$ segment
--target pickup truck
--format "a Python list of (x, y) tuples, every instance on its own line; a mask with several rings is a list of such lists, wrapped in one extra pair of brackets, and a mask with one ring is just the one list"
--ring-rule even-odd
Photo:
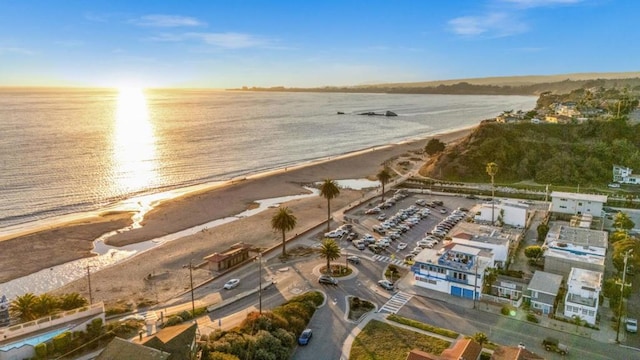
[(546, 337), (542, 342), (542, 344), (546, 351), (552, 351), (562, 354), (560, 355), (565, 355), (567, 354), (569, 350), (567, 346), (559, 342), (559, 340), (555, 338), (550, 337)]

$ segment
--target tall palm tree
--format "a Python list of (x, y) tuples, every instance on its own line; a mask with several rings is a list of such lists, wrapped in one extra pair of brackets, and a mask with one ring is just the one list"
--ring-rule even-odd
[(335, 198), (340, 194), (340, 190), (337, 184), (334, 180), (330, 179), (325, 179), (323, 183), (320, 187), (320, 195), (327, 199), (328, 218), (327, 223), (327, 232), (331, 231), (330, 230), (330, 222), (331, 218), (330, 201)]
[(271, 226), (274, 230), (282, 232), (282, 256), (286, 256), (286, 241), (285, 232), (294, 229), (297, 223), (297, 218), (292, 214), (291, 210), (287, 207), (279, 207), (278, 212), (272, 217), (271, 222)]
[(384, 202), (385, 186), (390, 180), (391, 179), (391, 175), (388, 168), (384, 167), (376, 176), (378, 180), (379, 180), (382, 185), (382, 197), (381, 201)]
[(339, 246), (335, 240), (331, 239), (324, 239), (321, 244), (320, 250), (320, 257), (327, 260), (327, 272), (331, 273), (330, 272), (331, 268), (330, 267), (330, 261), (338, 259), (341, 255), (341, 250)]
[(36, 307), (38, 297), (31, 293), (27, 293), (23, 295), (16, 297), (16, 299), (11, 302), (9, 309), (11, 316), (15, 318), (18, 318), (23, 321), (29, 321), (33, 320), (37, 318)]
[(494, 225), (494, 198), (495, 194), (494, 192), (495, 188), (494, 183), (494, 178), (498, 171), (498, 166), (495, 162), (491, 162), (486, 164), (486, 170), (487, 174), (491, 177), (492, 191), (492, 213), (491, 224)]
[(82, 307), (88, 305), (88, 300), (82, 296), (78, 293), (74, 292), (75, 293), (70, 293), (64, 294), (60, 296), (60, 308), (63, 310), (70, 310)]
[(40, 295), (37, 299), (34, 307), (37, 317), (43, 317), (51, 315), (59, 309), (59, 303), (58, 298), (55, 297), (46, 293)]

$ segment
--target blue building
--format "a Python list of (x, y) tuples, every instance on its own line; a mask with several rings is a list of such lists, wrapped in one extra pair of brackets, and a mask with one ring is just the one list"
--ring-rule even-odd
[(411, 269), (414, 275), (414, 285), (459, 297), (471, 299), (480, 299), (485, 270), (493, 265), (493, 254), (488, 250), (461, 244), (451, 243), (439, 250), (425, 249), (414, 258), (415, 262)]

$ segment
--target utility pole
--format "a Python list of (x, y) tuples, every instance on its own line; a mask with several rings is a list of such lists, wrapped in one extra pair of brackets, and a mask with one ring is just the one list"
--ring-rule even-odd
[(90, 276), (90, 265), (87, 265), (86, 269), (87, 269), (88, 290), (89, 294), (89, 300), (90, 306), (92, 303), (92, 294)]
[(628, 258), (633, 249), (629, 249), (629, 250), (625, 252), (624, 261), (623, 273), (621, 287), (621, 298), (620, 298), (618, 319), (616, 335), (616, 343), (619, 343), (619, 335), (621, 319), (623, 307), (624, 295), (623, 297), (626, 278), (626, 274)]
[(477, 255), (474, 259), (475, 265), (475, 275), (474, 282), (473, 301), (473, 308), (476, 309), (477, 288), (478, 270), (478, 258)]
[(262, 315), (262, 252), (260, 251), (258, 255), (259, 273), (259, 314)]
[[(195, 310), (194, 291), (193, 283), (192, 268), (192, 263), (193, 259), (190, 259), (189, 265), (188, 266), (189, 270), (190, 286), (191, 295), (192, 311), (192, 317), (195, 318)], [(182, 267), (186, 267), (186, 265)]]

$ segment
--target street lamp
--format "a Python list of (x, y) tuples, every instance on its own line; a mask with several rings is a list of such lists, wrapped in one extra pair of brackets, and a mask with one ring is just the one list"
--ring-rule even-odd
[(624, 295), (624, 289), (626, 278), (627, 262), (631, 252), (633, 251), (633, 249), (629, 249), (629, 250), (625, 252), (623, 273), (621, 287), (621, 296), (619, 306), (619, 310), (617, 327), (616, 336), (616, 343), (619, 343), (619, 335), (621, 319), (624, 298), (623, 293)]
[(261, 250), (258, 254), (259, 275), (259, 314), (262, 315), (262, 254)]
[(91, 265), (87, 265), (87, 276), (88, 284), (89, 300), (90, 306), (92, 303), (92, 294), (90, 276), (90, 269)]

